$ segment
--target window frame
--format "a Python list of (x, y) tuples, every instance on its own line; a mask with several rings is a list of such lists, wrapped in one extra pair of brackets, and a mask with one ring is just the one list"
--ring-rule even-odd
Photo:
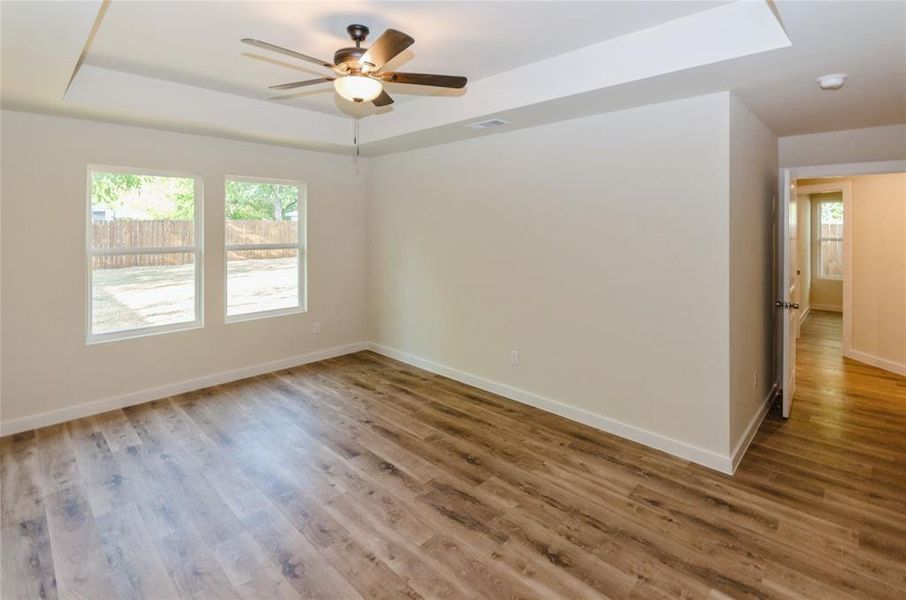
[[(844, 200), (840, 199), (832, 198), (817, 199), (817, 216), (816, 255), (818, 266), (816, 278), (821, 280), (836, 281), (843, 281), (844, 275), (829, 275), (824, 272), (823, 247), (822, 242), (840, 242), (842, 247), (845, 243), (845, 237), (822, 237), (822, 230), (823, 223), (822, 218), (822, 204), (840, 204), (844, 211), (843, 219), (845, 228), (846, 217)], [(841, 256), (845, 255), (845, 251), (841, 251)], [(845, 263), (843, 269), (845, 274)]]
[[(85, 323), (86, 345), (129, 339), (202, 328), (204, 324), (204, 256), (203, 197), (204, 183), (202, 175), (190, 172), (98, 164), (88, 164), (86, 178), (85, 251)], [(98, 333), (93, 333), (93, 277), (92, 260), (94, 256), (140, 254), (180, 254), (194, 254), (195, 277), (194, 320), (162, 325), (156, 325)], [(184, 246), (129, 248), (115, 248), (93, 249), (92, 244), (92, 176), (94, 172), (167, 177), (191, 178), (194, 183), (194, 246)]]
[[(234, 175), (228, 174), (223, 177), (223, 235), (224, 245), (223, 268), (223, 312), (224, 320), (226, 324), (298, 314), (308, 313), (307, 244), (308, 212), (307, 213), (308, 197), (307, 185), (304, 181), (267, 177)], [(227, 190), (226, 185), (228, 181), (258, 183), (267, 183), (281, 185), (291, 185), (297, 187), (297, 240), (295, 244), (227, 244)], [(296, 306), (258, 311), (233, 315), (229, 315), (229, 297), (228, 293), (229, 279), (229, 253), (233, 251), (266, 250), (276, 250), (278, 249), (295, 249), (297, 253), (297, 278), (298, 302)]]

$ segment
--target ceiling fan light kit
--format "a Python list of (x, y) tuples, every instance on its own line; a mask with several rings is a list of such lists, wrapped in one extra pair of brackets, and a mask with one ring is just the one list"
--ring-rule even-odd
[(361, 44), (370, 32), (367, 26), (357, 24), (347, 26), (347, 33), (355, 43), (355, 47), (341, 48), (335, 52), (333, 63), (252, 38), (241, 39), (243, 43), (279, 53), (333, 70), (339, 77), (326, 77), (271, 86), (270, 89), (286, 90), (332, 81), (336, 92), (344, 99), (357, 103), (370, 101), (376, 106), (385, 106), (394, 102), (382, 87), (384, 81), (456, 89), (464, 87), (468, 81), (465, 77), (433, 74), (404, 73), (382, 70), (384, 66), (414, 43), (414, 39), (405, 33), (392, 29), (385, 30), (369, 48), (362, 48)]
[(333, 83), (337, 93), (346, 100), (358, 103), (362, 102), (371, 101), (378, 97), (383, 90), (383, 86), (379, 80), (370, 77), (354, 75), (350, 75), (335, 79)]

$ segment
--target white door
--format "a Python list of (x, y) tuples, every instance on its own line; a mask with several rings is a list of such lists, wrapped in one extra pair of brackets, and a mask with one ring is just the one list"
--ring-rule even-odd
[(797, 265), (796, 197), (795, 184), (791, 180), (789, 169), (784, 169), (781, 173), (780, 209), (779, 216), (778, 254), (780, 261), (778, 292), (780, 296), (775, 303), (776, 309), (780, 311), (782, 378), (782, 413), (785, 418), (789, 417), (795, 390), (796, 342), (796, 332), (793, 320), (797, 314), (799, 305), (796, 301), (798, 280)]

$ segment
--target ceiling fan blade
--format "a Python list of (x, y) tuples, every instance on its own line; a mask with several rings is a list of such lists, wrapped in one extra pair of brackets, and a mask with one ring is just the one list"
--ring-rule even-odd
[(382, 90), (381, 94), (375, 98), (372, 102), (375, 106), (382, 107), (393, 103), (394, 101), (386, 92)]
[(271, 86), (267, 89), (280, 90), (285, 90), (318, 84), (326, 82), (334, 81), (335, 77), (326, 77), (322, 78), (294, 82)]
[(397, 30), (391, 29), (386, 29), (368, 49), (361, 58), (361, 62), (366, 62), (374, 65), (374, 70), (379, 69), (414, 43), (414, 39), (410, 36)]
[(336, 66), (326, 61), (319, 59), (291, 50), (262, 41), (256, 39), (244, 38), (241, 41), (246, 44), (271, 51), (279, 53), (295, 58), (332, 69)]
[(459, 89), (464, 87), (468, 81), (466, 77), (446, 75), (391, 72), (377, 73), (375, 76), (385, 81), (400, 83), (430, 86)]

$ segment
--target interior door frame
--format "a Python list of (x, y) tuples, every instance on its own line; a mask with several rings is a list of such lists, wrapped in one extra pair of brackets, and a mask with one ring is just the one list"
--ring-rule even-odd
[[(863, 175), (906, 172), (906, 160), (883, 161), (783, 167), (779, 169), (780, 195), (777, 202), (782, 206), (786, 196), (790, 191), (790, 184), (798, 179), (854, 176)], [(851, 222), (852, 207), (851, 194), (844, 193), (844, 353), (851, 344), (851, 323), (846, 314), (851, 313), (852, 293), (852, 282), (851, 261), (847, 259), (852, 255), (852, 229)], [(786, 348), (784, 342), (784, 321), (781, 313), (776, 330), (777, 338), (774, 345), (777, 353), (777, 385), (782, 387), (784, 376), (783, 370)], [(774, 279), (786, 284), (782, 279), (790, 267), (790, 257), (788, 252), (782, 252), (779, 258), (783, 262), (777, 265), (777, 272)], [(776, 212), (778, 221), (775, 225), (779, 234), (785, 231), (782, 219), (788, 219), (786, 211), (781, 207)], [(777, 292), (778, 297), (785, 292), (782, 286)], [(787, 310), (779, 307), (780, 311)]]
[[(802, 293), (805, 287), (803, 284), (804, 281), (811, 278), (811, 257), (806, 253), (807, 259), (805, 264), (800, 260), (802, 252), (804, 234), (805, 224), (807, 222), (809, 226), (809, 242), (811, 242), (811, 223), (810, 214), (806, 213), (808, 217), (807, 221), (799, 218), (801, 212), (800, 208), (808, 198), (808, 194), (802, 194), (797, 186), (795, 197), (797, 209), (797, 245), (798, 255), (796, 257), (796, 263), (797, 275), (799, 279), (797, 284), (800, 295), (799, 302), (801, 306), (796, 317), (793, 321), (795, 332), (795, 339), (798, 340), (801, 336), (801, 326), (803, 321), (810, 309), (808, 298), (803, 298)], [(806, 262), (810, 268), (807, 274), (804, 269)]]

